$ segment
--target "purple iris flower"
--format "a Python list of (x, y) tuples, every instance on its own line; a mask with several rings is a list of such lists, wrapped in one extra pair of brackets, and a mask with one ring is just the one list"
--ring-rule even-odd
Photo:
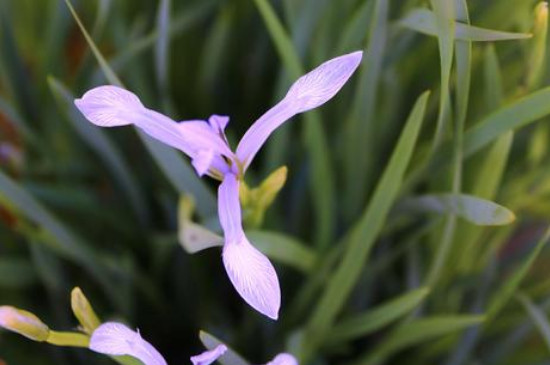
[(360, 64), (363, 52), (357, 51), (327, 61), (297, 80), (291, 87), (283, 99), (259, 118), (248, 130), (240, 141), (235, 152), (231, 150), (224, 132), (229, 120), (226, 116), (212, 115), (207, 121), (197, 120), (177, 122), (162, 114), (146, 108), (135, 94), (115, 86), (100, 86), (85, 93), (81, 99), (75, 100), (75, 104), (88, 120), (94, 124), (104, 127), (112, 127), (133, 124), (151, 136), (169, 145), (182, 151), (191, 158), (192, 164), (200, 176), (205, 174), (221, 181), (218, 192), (218, 209), (219, 219), (224, 232), (223, 261), (230, 280), (240, 295), (255, 309), (273, 319), (278, 319), (281, 295), (277, 275), (270, 261), (250, 244), (244, 233), (241, 221), (241, 209), (239, 201), (239, 185), (248, 167), (256, 154), (274, 130), (294, 116), (322, 105), (334, 96), (344, 85)]
[[(137, 332), (120, 323), (114, 322), (107, 322), (98, 327), (93, 333), (90, 340), (89, 348), (93, 351), (104, 354), (114, 356), (120, 356), (127, 355), (138, 359), (145, 365), (167, 365), (166, 361), (158, 351)], [(210, 365), (222, 356), (227, 350), (227, 346), (221, 344), (212, 349), (190, 358), (193, 365)], [(292, 355), (285, 353), (281, 353), (265, 365), (298, 365), (297, 361)]]

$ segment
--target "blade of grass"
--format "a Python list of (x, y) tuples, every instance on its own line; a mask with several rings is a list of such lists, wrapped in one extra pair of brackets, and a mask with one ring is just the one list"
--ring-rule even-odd
[(339, 47), (338, 50), (338, 54), (343, 54), (347, 52), (352, 52), (352, 51), (362, 47), (362, 44), (365, 37), (365, 29), (371, 28), (371, 23), (373, 19), (373, 7), (375, 2), (371, 0), (363, 2), (353, 15), (352, 19), (345, 24), (345, 28), (338, 42)]
[[(467, 41), (488, 42), (512, 40), (527, 39), (533, 35), (526, 33), (520, 33), (506, 32), (482, 28), (466, 24), (461, 20), (454, 23), (455, 31), (454, 37), (458, 40)], [(427, 9), (415, 9), (409, 13), (403, 18), (398, 21), (398, 25), (431, 36), (437, 36), (438, 32), (436, 22), (435, 13)]]
[(311, 316), (307, 328), (307, 342), (302, 355), (302, 361), (307, 360), (315, 353), (317, 348), (327, 336), (330, 328), (356, 283), (367, 260), (371, 249), (382, 229), (388, 213), (393, 204), (401, 185), (402, 179), (411, 157), (422, 122), (429, 93), (426, 92), (420, 96), (412, 110), (386, 168), (375, 190), (374, 194), (360, 219), (352, 229), (349, 240), (346, 244), (346, 250), (342, 259), (329, 280), (327, 286)]
[(118, 297), (113, 283), (108, 277), (98, 257), (92, 249), (72, 232), (59, 220), (15, 182), (0, 170), (0, 193), (2, 200), (10, 202), (16, 209), (24, 214), (28, 219), (37, 224), (47, 231), (55, 240), (49, 240), (50, 248), (54, 250), (63, 256), (70, 259), (79, 264), (101, 285), (112, 300), (114, 304), (118, 304)]
[[(510, 131), (500, 137), (490, 146), (476, 175), (478, 177), (472, 188), (472, 194), (482, 198), (491, 200), (495, 197), (501, 184), (502, 178), (507, 165), (509, 155), (513, 140), (513, 132)], [(485, 103), (487, 110), (493, 110), (499, 107), (502, 103), (503, 98), (502, 81), (498, 59), (493, 45), (490, 45), (485, 52), (484, 63), (485, 94)], [(470, 271), (478, 260), (478, 256), (476, 248), (480, 237), (483, 232), (482, 228), (469, 225), (464, 225), (460, 230), (463, 244), (459, 252), (456, 252), (457, 256), (457, 270), (462, 273)]]
[(363, 313), (350, 316), (335, 325), (331, 332), (330, 337), (326, 340), (331, 344), (354, 340), (372, 333), (383, 328), (417, 307), (429, 294), (429, 288), (422, 288), (413, 290)]
[(505, 207), (491, 201), (477, 197), (465, 194), (429, 194), (418, 197), (410, 198), (403, 203), (404, 207), (422, 211), (428, 211), (438, 213), (451, 213), (460, 217), (476, 225), (504, 225), (509, 224), (515, 220), (515, 214)]
[(24, 62), (19, 51), (13, 30), (15, 29), (9, 16), (6, 12), (0, 10), (0, 76), (4, 79), (3, 86), (7, 88), (12, 94), (18, 106), (18, 111), (24, 116), (26, 120), (35, 122), (39, 120), (37, 102), (35, 90), (30, 86), (34, 84), (30, 81), (30, 75), (25, 69)]
[(170, 27), (170, 18), (171, 0), (160, 0), (157, 18), (157, 27), (158, 37), (155, 46), (155, 50), (154, 54), (155, 58), (155, 70), (158, 89), (161, 95), (164, 104), (168, 104), (169, 72), (169, 51), (170, 35), (169, 31)]
[(345, 173), (347, 187), (344, 204), (348, 221), (356, 216), (363, 206), (367, 192), (372, 183), (367, 177), (372, 174), (373, 159), (378, 149), (377, 140), (378, 132), (374, 118), (376, 111), (379, 85), (382, 72), (382, 64), (384, 59), (387, 36), (387, 27), (389, 8), (388, 0), (375, 0), (374, 9), (371, 20), (369, 41), (365, 51), (365, 56), (362, 61), (360, 77), (354, 101), (351, 108), (344, 131), (347, 132), (345, 155)]
[(367, 355), (361, 358), (355, 363), (365, 365), (375, 365), (383, 363), (385, 359), (398, 350), (416, 345), (431, 340), (437, 339), (452, 333), (463, 330), (473, 325), (480, 324), (485, 320), (485, 316), (473, 315), (457, 315), (453, 316), (436, 316), (412, 320), (401, 325), (391, 332), (386, 339)]
[[(195, 25), (206, 17), (217, 3), (217, 0), (204, 0), (180, 13), (175, 16), (170, 23), (169, 32), (170, 37), (183, 34), (188, 29)], [(133, 40), (129, 45), (111, 58), (109, 62), (111, 67), (114, 71), (121, 70), (127, 63), (132, 61), (141, 53), (146, 51), (155, 45), (159, 36), (157, 28), (150, 33), (142, 38)], [(98, 83), (104, 73), (101, 67), (92, 75), (91, 79)]]
[(546, 315), (539, 307), (534, 304), (530, 298), (523, 294), (518, 294), (516, 298), (522, 304), (524, 308), (531, 318), (532, 322), (536, 325), (549, 351), (550, 351), (550, 324)]
[(524, 261), (510, 276), (496, 292), (491, 299), (487, 312), (487, 323), (494, 319), (509, 301), (518, 289), (522, 281), (544, 247), (550, 238), (550, 226), (545, 232), (532, 251)]
[[(182, 193), (186, 192), (194, 196), (198, 204), (197, 208), (200, 215), (206, 217), (215, 214), (217, 207), (214, 195), (196, 175), (193, 170), (185, 160), (174, 150), (168, 147), (148, 136), (143, 132), (138, 130), (138, 134), (157, 164), (168, 180), (178, 192)], [(121, 82), (109, 65), (93, 41), (71, 4), (70, 0), (64, 0), (73, 16), (106, 77), (109, 82), (114, 85), (123, 86)]]
[[(312, 185), (313, 203), (315, 207), (316, 220), (315, 241), (320, 248), (325, 248), (333, 236), (334, 224), (333, 214), (335, 205), (333, 169), (328, 152), (329, 150), (324, 130), (318, 113), (311, 111), (304, 115), (306, 125), (304, 135), (306, 147), (309, 151), (312, 167), (312, 176), (310, 180)], [(270, 4), (267, 0), (254, 0), (255, 4), (263, 19), (280, 57), (287, 70), (293, 78), (298, 78), (304, 73), (300, 60), (291, 40)]]
[(311, 272), (317, 259), (314, 251), (304, 244), (290, 236), (274, 232), (253, 230), (246, 232), (247, 236), (256, 248), (273, 260), (280, 262), (301, 271), (306, 274)]
[(74, 96), (58, 81), (51, 76), (48, 80), (52, 92), (57, 99), (60, 106), (63, 110), (68, 120), (73, 126), (78, 134), (103, 161), (119, 185), (122, 191), (127, 197), (134, 210), (142, 223), (147, 222), (147, 213), (145, 201), (143, 199), (139, 186), (129, 170), (116, 146), (108, 139), (104, 131), (91, 125), (76, 109), (74, 105)]
[(434, 153), (441, 143), (446, 125), (446, 119), (450, 114), (447, 109), (450, 108), (450, 96), (449, 91), (450, 75), (452, 66), (454, 46), (454, 5), (452, 0), (430, 0), (434, 13), (440, 57), (440, 94), (438, 114), (436, 128), (432, 143), (430, 156)]

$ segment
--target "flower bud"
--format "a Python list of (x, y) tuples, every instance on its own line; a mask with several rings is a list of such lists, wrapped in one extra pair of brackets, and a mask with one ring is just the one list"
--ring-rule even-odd
[(8, 330), (15, 332), (32, 340), (42, 342), (46, 340), (49, 335), (49, 330), (48, 326), (32, 313), (9, 306), (0, 306), (0, 326)]
[(83, 293), (79, 287), (75, 287), (71, 293), (71, 304), (72, 310), (74, 314), (80, 323), (83, 329), (86, 333), (91, 335), (93, 332), (101, 323), (96, 314), (90, 303)]

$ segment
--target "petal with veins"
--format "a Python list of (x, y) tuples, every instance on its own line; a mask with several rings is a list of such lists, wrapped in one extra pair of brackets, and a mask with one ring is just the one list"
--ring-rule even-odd
[(136, 95), (122, 88), (109, 85), (103, 85), (90, 90), (83, 95), (81, 99), (76, 99), (75, 104), (88, 120), (94, 124), (104, 127), (111, 127), (131, 124), (134, 122), (129, 118), (133, 113), (144, 110), (145, 108)]
[(276, 272), (269, 259), (250, 244), (245, 235), (241, 223), (241, 210), (239, 202), (239, 183), (235, 175), (228, 172), (219, 188), (218, 193), (218, 206), (220, 222), (224, 231), (225, 243), (223, 249), (223, 260), (226, 271), (233, 285), (242, 298), (256, 310), (273, 319), (277, 319), (280, 306), (281, 297), (279, 284)]
[(227, 346), (220, 344), (212, 350), (208, 350), (198, 355), (191, 357), (190, 359), (193, 365), (210, 365), (220, 357), (227, 351)]
[(167, 365), (166, 361), (155, 348), (141, 337), (139, 333), (132, 330), (123, 324), (114, 322), (107, 322), (98, 327), (91, 336), (89, 348), (94, 351), (104, 354), (115, 356), (129, 355), (138, 359), (146, 365)]
[(345, 84), (360, 64), (362, 57), (362, 52), (358, 51), (329, 60), (298, 79), (290, 88), (284, 99), (259, 118), (247, 131), (239, 143), (236, 153), (245, 169), (273, 131), (286, 121), (295, 115), (320, 106), (332, 98)]
[[(183, 152), (193, 159), (201, 155), (196, 163), (204, 175), (210, 167), (222, 172), (227, 170), (226, 165), (221, 156), (232, 158), (233, 154), (226, 142), (223, 133), (223, 129), (228, 121), (228, 117), (218, 116), (211, 116), (210, 122), (202, 121), (187, 121), (178, 123), (163, 114), (146, 108), (135, 94), (116, 86), (105, 85), (93, 89), (85, 93), (81, 99), (76, 99), (74, 103), (87, 119), (94, 124), (104, 127), (111, 127), (132, 124), (141, 129), (150, 136)], [(206, 165), (204, 151), (211, 150), (210, 164)], [(215, 124), (215, 128), (210, 126)]]

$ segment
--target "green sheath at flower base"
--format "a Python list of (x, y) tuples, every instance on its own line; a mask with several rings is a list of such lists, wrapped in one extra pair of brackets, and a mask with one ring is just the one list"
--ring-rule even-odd
[(287, 172), (288, 170), (286, 166), (282, 166), (270, 174), (257, 188), (251, 189), (243, 182), (240, 186), (240, 201), (243, 208), (243, 213), (245, 225), (249, 228), (258, 228), (262, 224), (265, 213), (271, 205), (279, 192), (283, 187), (287, 178)]
[(0, 326), (10, 331), (15, 332), (28, 338), (35, 341), (42, 342), (46, 341), (49, 336), (50, 331), (47, 325), (42, 322), (39, 318), (32, 313), (9, 306), (0, 306)]
[(83, 293), (79, 287), (75, 287), (71, 293), (71, 304), (72, 310), (81, 325), (84, 332), (91, 335), (93, 332), (101, 323), (90, 303)]

